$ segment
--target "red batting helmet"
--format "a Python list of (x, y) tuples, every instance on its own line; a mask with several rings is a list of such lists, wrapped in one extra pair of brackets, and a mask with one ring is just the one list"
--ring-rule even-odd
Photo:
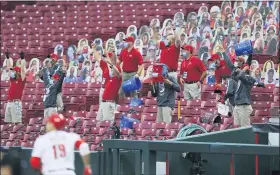
[(63, 128), (66, 122), (66, 120), (62, 114), (54, 113), (52, 114), (48, 117), (47, 122), (49, 122), (54, 125), (55, 128), (58, 129), (58, 130)]

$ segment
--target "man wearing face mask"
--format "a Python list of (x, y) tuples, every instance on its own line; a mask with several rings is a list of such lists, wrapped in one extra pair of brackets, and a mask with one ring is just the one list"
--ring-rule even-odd
[(119, 65), (114, 65), (111, 60), (108, 53), (107, 55), (106, 53), (107, 58), (105, 60), (105, 64), (107, 64), (108, 68), (108, 72), (109, 76), (106, 79), (106, 81), (104, 87), (104, 91), (102, 95), (102, 100), (100, 104), (97, 116), (97, 121), (102, 121), (107, 120), (114, 121), (115, 112), (116, 108), (116, 98), (117, 100), (119, 90), (121, 86), (122, 80), (121, 69)]
[(23, 92), (23, 91), (26, 81), (25, 76), (26, 78), (26, 63), (23, 52), (21, 52), (20, 55), (21, 60), (21, 64), (19, 68), (19, 66), (14, 67), (10, 73), (10, 87), (8, 91), (8, 101), (5, 112), (5, 117), (4, 121), (8, 123), (21, 123), (22, 121), (22, 107), (21, 100)]
[(158, 48), (161, 49), (160, 59), (160, 63), (164, 64), (168, 66), (169, 76), (174, 77), (175, 80), (177, 80), (177, 74), (178, 64), (180, 53), (180, 48), (182, 44), (179, 36), (175, 35), (175, 37), (171, 34), (170, 34), (165, 37), (167, 38), (162, 41), (161, 42), (157, 32), (154, 27), (153, 30), (153, 39), (156, 41), (157, 45)]
[(181, 64), (180, 75), (181, 75), (180, 82), (184, 87), (184, 97), (186, 100), (199, 99), (201, 95), (201, 86), (203, 83), (203, 81), (207, 74), (206, 68), (202, 61), (198, 58), (194, 56), (193, 55), (193, 48), (191, 45), (187, 45), (183, 47), (182, 48), (182, 56), (184, 60)]
[[(119, 59), (117, 65), (120, 65), (122, 62), (122, 82), (124, 82), (128, 80), (134, 76), (137, 78), (139, 78), (139, 76), (143, 68), (143, 60), (142, 56), (138, 50), (134, 48), (134, 41), (135, 41), (133, 37), (129, 37), (125, 39), (123, 45), (124, 49), (121, 51)], [(119, 93), (120, 97), (124, 97), (125, 95), (122, 88), (120, 88)], [(137, 91), (133, 91), (132, 94), (133, 97), (137, 97)]]
[(231, 73), (231, 72), (226, 65), (224, 60), (221, 60), (220, 55), (216, 53), (211, 56), (210, 60), (211, 60), (215, 63), (213, 63), (216, 69), (215, 71), (215, 75), (217, 84), (218, 84), (222, 83), (222, 79), (226, 79), (226, 78), (230, 77)]
[(64, 79), (66, 70), (63, 70), (62, 72), (51, 74), (51, 71), (48, 69), (43, 69), (42, 75), (43, 73), (43, 78), (45, 86), (45, 94), (43, 98), (44, 108), (44, 116), (45, 118), (49, 116), (53, 113), (57, 113), (58, 109), (57, 99), (57, 95), (60, 93), (62, 84)]

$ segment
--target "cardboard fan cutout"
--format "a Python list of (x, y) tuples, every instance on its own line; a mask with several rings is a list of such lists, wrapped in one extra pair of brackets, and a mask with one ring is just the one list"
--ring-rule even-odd
[(80, 54), (84, 47), (85, 46), (89, 46), (88, 40), (84, 38), (83, 38), (79, 40), (78, 45), (77, 54)]
[(63, 52), (64, 48), (63, 45), (59, 44), (55, 46), (57, 47), (54, 48), (54, 52), (57, 56), (58, 55), (59, 58), (62, 58), (63, 56)]
[(153, 18), (150, 23), (150, 28), (156, 27), (160, 27), (160, 20), (157, 18)]
[(277, 76), (276, 70), (273, 68), (269, 69), (268, 69), (265, 75), (264, 83), (267, 84), (276, 84), (276, 80)]
[(124, 32), (121, 32), (117, 33), (117, 34), (115, 38), (115, 41), (123, 42), (123, 41), (125, 38), (125, 33)]
[(204, 13), (208, 12), (208, 7), (206, 6), (201, 6), (198, 11), (198, 15), (199, 17)]
[(137, 27), (134, 25), (130, 25), (127, 29), (127, 36), (130, 36), (131, 33), (136, 33), (137, 35)]
[(142, 56), (143, 54), (143, 41), (140, 39), (136, 39), (134, 43), (134, 48), (138, 50), (141, 54)]
[(263, 38), (258, 38), (255, 42), (253, 47), (255, 55), (256, 54), (262, 54), (264, 50), (264, 42)]
[(101, 38), (97, 38), (95, 39), (94, 39), (93, 43), (97, 45), (95, 46), (99, 46), (103, 48), (103, 42)]
[(149, 33), (147, 32), (146, 32), (142, 34), (140, 38), (142, 40), (144, 48), (146, 45), (148, 45), (148, 42), (150, 39), (151, 38)]
[(185, 21), (184, 20), (184, 14), (182, 12), (178, 12), (176, 13), (175, 13), (174, 17), (174, 21), (173, 19), (176, 28), (181, 28), (179, 27), (183, 26)]
[(108, 52), (112, 52), (116, 53), (117, 49), (116, 47), (115, 40), (111, 38), (109, 39), (108, 39), (105, 46), (105, 50)]
[(165, 19), (162, 26), (163, 29), (168, 26), (172, 26), (173, 24), (173, 20), (168, 18), (169, 19)]
[(143, 33), (150, 32), (151, 29), (148, 27), (150, 26), (144, 25), (140, 27), (142, 28), (139, 29), (139, 35), (137, 36), (141, 36)]
[(199, 26), (202, 31), (206, 26), (208, 26), (210, 27), (210, 14), (208, 12), (204, 12), (200, 17), (198, 23), (198, 28)]
[(38, 58), (34, 58), (30, 60), (32, 61), (29, 62), (29, 66), (27, 71), (29, 72), (33, 72), (31, 73), (35, 74), (39, 72), (40, 64), (40, 62)]
[(70, 45), (67, 50), (66, 57), (69, 62), (75, 60), (76, 58), (77, 51), (77, 47), (74, 45)]

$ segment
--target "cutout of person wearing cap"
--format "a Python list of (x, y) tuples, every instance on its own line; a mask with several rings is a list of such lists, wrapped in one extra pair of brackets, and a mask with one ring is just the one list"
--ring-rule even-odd
[(70, 45), (67, 50), (67, 55), (66, 56), (68, 61), (70, 62), (76, 60), (77, 47), (74, 45)]
[(64, 48), (63, 45), (59, 44), (55, 46), (57, 47), (54, 48), (54, 52), (57, 56), (58, 54), (58, 59), (62, 59), (63, 57), (63, 52)]
[(182, 45), (179, 34), (177, 32), (175, 36), (172, 29), (172, 33), (169, 33), (169, 34), (165, 31), (167, 35), (164, 35), (164, 39), (162, 40), (161, 41), (156, 30), (153, 27), (153, 34), (154, 34), (152, 38), (156, 41), (156, 46), (161, 50), (160, 57), (160, 63), (162, 63), (168, 66), (169, 76), (174, 77), (177, 81), (177, 75), (178, 63), (180, 55), (180, 48)]
[(163, 77), (163, 82), (154, 82), (153, 78), (151, 83), (152, 87), (152, 97), (156, 97), (157, 103), (157, 117), (156, 122), (159, 123), (161, 122), (170, 123), (172, 122), (172, 112), (175, 106), (176, 94), (175, 92), (180, 92), (180, 86), (177, 82), (177, 81), (178, 80), (171, 76), (169, 76), (166, 72), (166, 76)]
[(26, 81), (26, 65), (25, 56), (23, 52), (21, 52), (20, 55), (21, 61), (21, 65), (19, 66), (14, 67), (12, 71), (10, 71), (10, 85), (7, 96), (8, 103), (7, 103), (5, 111), (5, 115), (4, 122), (9, 123), (21, 123), (22, 121), (22, 107), (21, 100)]
[(31, 60), (29, 64), (29, 68), (27, 70), (27, 74), (26, 81), (29, 82), (33, 82), (35, 79), (36, 74), (39, 72), (39, 68), (40, 62), (38, 58), (35, 58), (31, 59)]
[(79, 40), (78, 45), (77, 54), (81, 54), (82, 51), (85, 46), (88, 46), (88, 40), (84, 38), (83, 38)]
[(264, 50), (264, 40), (261, 38), (260, 38), (256, 40), (254, 44), (254, 47), (252, 48), (254, 48), (253, 52), (256, 54), (262, 54)]
[(82, 82), (85, 83), (83, 82), (90, 83), (91, 81), (90, 70), (89, 69), (85, 67), (85, 68), (82, 69), (80, 77), (77, 78), (77, 82)]
[(112, 59), (110, 58), (109, 54), (106, 54), (105, 64), (107, 65), (109, 75), (106, 80), (104, 87), (104, 91), (101, 97), (102, 97), (97, 116), (97, 121), (103, 121), (105, 120), (114, 121), (115, 114), (116, 108), (116, 102), (121, 85), (122, 81), (121, 69), (119, 65), (116, 65), (111, 62)]
[[(143, 60), (142, 56), (138, 50), (134, 48), (134, 43), (135, 39), (132, 37), (127, 37), (129, 38), (126, 38), (124, 44), (123, 42), (124, 49), (122, 50), (117, 64), (120, 65), (122, 62), (122, 82), (124, 82), (128, 80), (133, 77), (139, 78), (139, 76), (141, 73), (143, 68), (144, 68), (143, 64)], [(122, 88), (120, 88), (119, 93), (120, 97), (124, 97), (125, 95)], [(138, 92), (134, 91), (131, 93), (133, 97), (137, 97), (137, 93)]]
[(149, 47), (148, 48), (147, 54), (144, 61), (147, 62), (156, 62), (157, 56), (157, 49), (155, 45), (152, 45)]
[(201, 93), (201, 86), (207, 74), (206, 68), (202, 61), (198, 58), (192, 55), (194, 50), (192, 46), (190, 45), (186, 45), (182, 47), (182, 56), (184, 60), (181, 64), (180, 75), (180, 83), (185, 86), (184, 87), (184, 99), (189, 100), (196, 99), (200, 99)]
[(68, 68), (66, 78), (65, 76), (64, 82), (67, 83), (76, 83), (77, 81), (77, 72), (78, 72), (76, 67), (72, 66)]
[(84, 61), (84, 60), (88, 60), (90, 57), (89, 52), (90, 54), (90, 51), (89, 46), (84, 46), (84, 47), (81, 52), (81, 53), (78, 57), (78, 61), (81, 63), (85, 62)]
[(210, 67), (207, 72), (206, 82), (208, 85), (212, 85), (216, 83), (215, 71), (215, 67)]

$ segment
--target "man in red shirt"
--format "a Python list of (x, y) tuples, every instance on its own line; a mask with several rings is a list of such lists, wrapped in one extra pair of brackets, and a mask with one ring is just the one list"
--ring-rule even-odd
[(117, 65), (112, 64), (111, 60), (107, 58), (106, 61), (109, 67), (108, 70), (109, 72), (109, 76), (106, 80), (103, 96), (102, 94), (102, 101), (99, 107), (98, 113), (97, 116), (97, 120), (100, 121), (108, 120), (113, 121), (114, 119), (116, 107), (116, 103), (115, 103), (118, 96), (118, 93), (122, 82), (121, 73), (121, 68)]
[(184, 86), (184, 98), (187, 100), (195, 99), (199, 99), (201, 95), (201, 86), (203, 83), (203, 81), (207, 74), (206, 68), (202, 61), (198, 58), (194, 56), (193, 55), (193, 48), (191, 45), (187, 45), (183, 47), (182, 48), (182, 56), (184, 60), (182, 61), (181, 65), (180, 74), (181, 76), (180, 81)]
[(213, 54), (210, 59), (210, 60), (214, 62), (216, 68), (215, 72), (216, 82), (217, 84), (221, 84), (222, 83), (222, 79), (224, 79), (230, 77), (231, 73), (231, 72), (226, 65), (224, 60), (221, 60), (220, 55), (218, 54)]
[(161, 49), (160, 59), (160, 63), (162, 63), (168, 66), (169, 76), (171, 76), (175, 78), (176, 81), (177, 79), (177, 75), (178, 63), (180, 55), (180, 51), (181, 43), (180, 39), (177, 35), (173, 36), (172, 34), (167, 35), (165, 40), (161, 41), (160, 40), (158, 33), (154, 27), (153, 32), (154, 32), (153, 39), (157, 41), (157, 47)]
[[(100, 67), (102, 71), (102, 81), (101, 83), (102, 85), (100, 89), (99, 96), (99, 104), (101, 104), (102, 100), (102, 98), (106, 82), (110, 77), (109, 76), (109, 67), (107, 63), (102, 58), (102, 54), (100, 49), (99, 51), (99, 47), (97, 47), (94, 43), (92, 46), (93, 56), (94, 54), (94, 60), (99, 62)], [(113, 53), (109, 52), (104, 54), (106, 58), (106, 59), (110, 60), (113, 65), (116, 65), (116, 55)]]
[(20, 67), (18, 66), (14, 67), (12, 71), (10, 73), (10, 87), (8, 91), (8, 101), (5, 112), (5, 117), (4, 121), (8, 123), (12, 122), (13, 123), (21, 123), (22, 121), (22, 105), (21, 100), (26, 80), (25, 78), (26, 76), (26, 62), (24, 58), (24, 54), (22, 51), (20, 55), (21, 59), (21, 63)]
[[(125, 48), (121, 51), (120, 56), (118, 61), (118, 65), (120, 65), (122, 62), (122, 82), (124, 82), (128, 80), (134, 76), (137, 78), (139, 78), (139, 76), (143, 68), (143, 60), (142, 56), (138, 50), (134, 48), (134, 39), (133, 37), (129, 37), (125, 39), (125, 43), (123, 43), (123, 45)], [(124, 97), (125, 95), (122, 88), (121, 87), (119, 93), (120, 97)], [(133, 97), (137, 97), (137, 91), (132, 92), (132, 94)]]

